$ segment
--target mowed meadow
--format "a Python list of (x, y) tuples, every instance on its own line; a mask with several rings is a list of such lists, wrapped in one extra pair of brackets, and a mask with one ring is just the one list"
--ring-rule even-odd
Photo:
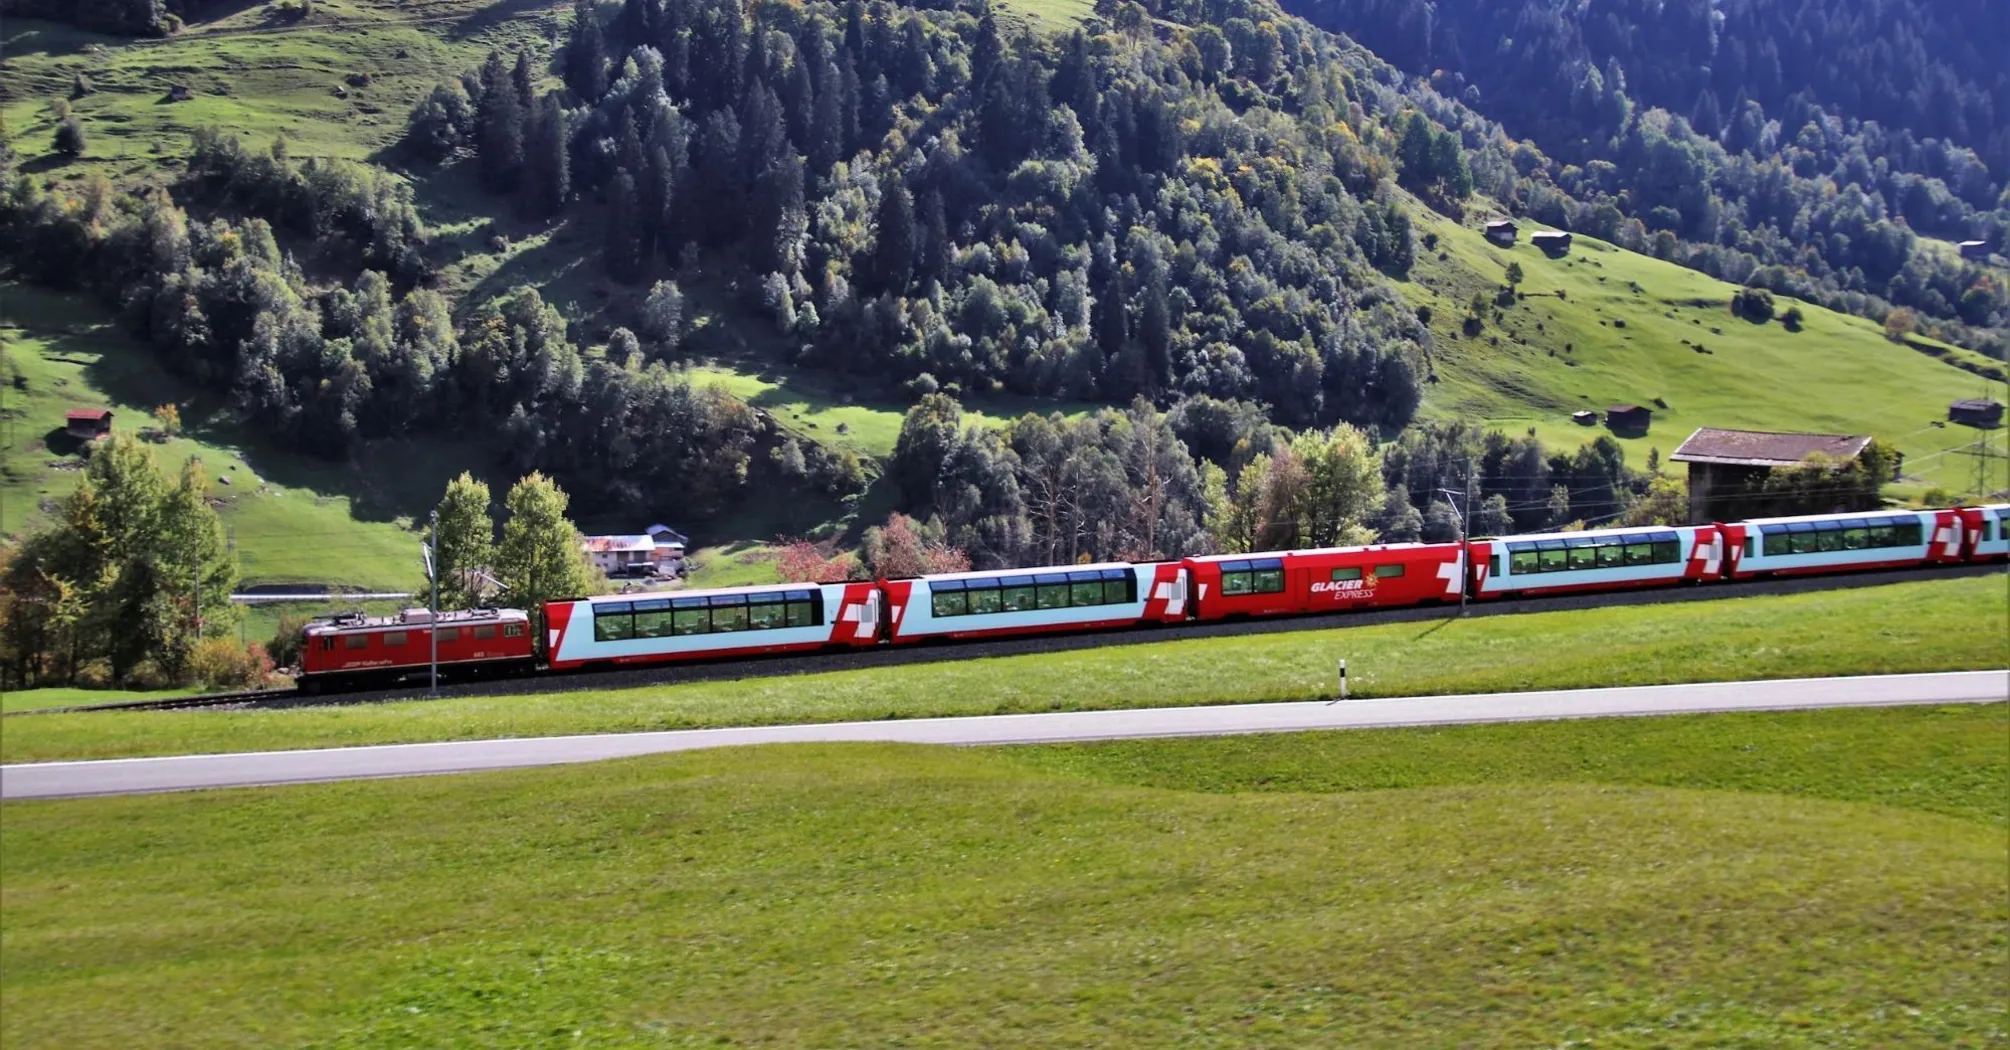
[(1999, 668), (2010, 623), (2001, 574), (1811, 593), (1399, 623), (1182, 640), (1176, 631), (1114, 638), (1140, 644), (979, 659), (956, 659), (855, 670), (620, 688), (597, 687), (590, 675), (572, 682), (573, 691), (243, 711), (26, 714), (10, 717), (0, 738), (0, 761), (26, 762), (733, 726), (1328, 699), (1336, 693), (1336, 659), (1349, 659), (1351, 694), (1357, 698)]
[(733, 749), (559, 769), (145, 797), (6, 804), (7, 850), (0, 857), (0, 1002), (9, 1047), (463, 1047), (932, 1046), (947, 1047), (1925, 1047), (2002, 1045), (2010, 860), (2006, 847), (2006, 707), (1997, 705), (1707, 716), (985, 750), (860, 745)]

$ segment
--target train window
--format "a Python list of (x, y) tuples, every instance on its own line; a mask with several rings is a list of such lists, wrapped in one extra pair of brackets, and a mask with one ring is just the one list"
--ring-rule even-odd
[(1109, 604), (1126, 604), (1136, 600), (1138, 583), (1133, 571), (1128, 569), (1111, 569), (1103, 571), (1104, 603)]
[(748, 630), (748, 606), (741, 604), (724, 605), (716, 604), (711, 609), (711, 632), (716, 633), (728, 633)]
[(1495, 553), (1490, 559), (1488, 570), (1488, 575), (1494, 577), (1499, 577), (1501, 574), (1501, 555)]
[(968, 596), (969, 610), (972, 615), (986, 615), (998, 613), (1002, 610), (1002, 596), (996, 580), (975, 581), (982, 584), (982, 588), (974, 586), (967, 591)]
[(1568, 554), (1559, 541), (1543, 541), (1538, 553), (1538, 570), (1543, 572), (1565, 571), (1568, 567)]
[(1858, 550), (1865, 549), (1869, 544), (1868, 528), (1860, 525), (1845, 528), (1842, 532), (1842, 544), (1844, 550)]
[(1284, 579), (1283, 562), (1279, 559), (1249, 562), (1252, 570), (1252, 592), (1257, 593), (1280, 593), (1284, 591)]
[(444, 628), (437, 631), (438, 639), (439, 643), (455, 643), (458, 639), (458, 629), (454, 628)]
[(1896, 546), (1919, 546), (1922, 542), (1922, 525), (1916, 520), (1899, 522), (1894, 526), (1895, 530)]
[(1070, 586), (1070, 599), (1069, 603), (1071, 607), (1082, 607), (1102, 604), (1103, 592), (1100, 574), (1095, 572), (1075, 572), (1068, 575)]
[(321, 639), (323, 651), (334, 649), (335, 637), (331, 635), (325, 636)]
[(749, 624), (751, 629), (761, 630), (782, 628), (786, 622), (786, 604), (782, 600), (771, 600), (755, 602), (749, 606)]
[(1039, 607), (1036, 596), (1036, 589), (1031, 580), (1026, 578), (1007, 582), (1001, 589), (1001, 610), (1007, 612), (1031, 611)]
[(1358, 580), (1362, 579), (1362, 570), (1358, 567), (1343, 567), (1330, 570), (1329, 579), (1334, 582)]
[(1377, 565), (1374, 570), (1375, 577), (1379, 579), (1386, 578), (1400, 578), (1406, 574), (1406, 566), (1402, 564)]
[(1789, 544), (1791, 553), (1796, 554), (1814, 553), (1818, 551), (1818, 540), (1811, 528), (1805, 531), (1796, 529), (1789, 534)]
[(1627, 543), (1624, 548), (1624, 564), (1631, 566), (1651, 564), (1653, 556), (1653, 550), (1651, 542), (1640, 541)]
[(629, 639), (636, 635), (632, 608), (627, 602), (616, 605), (596, 606), (594, 610), (594, 636), (596, 641), (616, 641)]
[(1568, 566), (1570, 570), (1583, 570), (1595, 568), (1597, 551), (1593, 546), (1574, 546), (1568, 550)]
[(496, 628), (492, 625), (486, 625), (484, 626), (477, 626), (473, 629), (474, 635), (475, 640), (486, 640), (493, 639), (496, 635)]
[(1897, 546), (1895, 529), (1889, 521), (1872, 522), (1868, 530), (1871, 546), (1881, 548)]
[(1781, 527), (1768, 527), (1763, 530), (1765, 556), (1769, 557), (1786, 555), (1791, 553), (1791, 548), (1789, 536)]
[(688, 636), (708, 633), (710, 629), (710, 611), (706, 599), (701, 598), (680, 598), (672, 600), (672, 636)]
[(1653, 542), (1654, 564), (1679, 564), (1682, 560), (1682, 548), (1680, 539), (1662, 539)]
[[(634, 637), (643, 638), (668, 637), (672, 632), (672, 618), (669, 601), (664, 599), (636, 601), (633, 606), (635, 613)], [(513, 632), (521, 625), (511, 624), (505, 627), (505, 635), (514, 636)]]
[(786, 608), (786, 625), (790, 628), (795, 628), (815, 626), (819, 607), (816, 603), (808, 600), (796, 600), (796, 595), (792, 594)]
[(1513, 575), (1523, 575), (1535, 573), (1540, 571), (1538, 552), (1534, 548), (1521, 545), (1510, 547), (1510, 569)]
[(1828, 552), (1841, 550), (1843, 546), (1843, 532), (1838, 528), (1823, 527), (1816, 535), (1817, 550), (1824, 552)]
[(1623, 543), (1605, 543), (1596, 548), (1596, 567), (1601, 568), (1609, 568), (1623, 565), (1625, 558)]
[(344, 637), (344, 648), (350, 650), (367, 648), (369, 639), (368, 634), (351, 634)]
[(385, 647), (402, 647), (408, 643), (408, 632), (388, 632), (383, 637)]
[(936, 591), (932, 590), (932, 613), (937, 618), (968, 614), (967, 596), (965, 592), (959, 589), (954, 591)]

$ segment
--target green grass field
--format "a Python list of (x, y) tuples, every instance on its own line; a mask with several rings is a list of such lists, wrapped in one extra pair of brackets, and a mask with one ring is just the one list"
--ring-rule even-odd
[(2009, 964), (2003, 705), (1695, 717), (983, 751), (858, 745), (723, 750), (557, 769), (160, 796), (6, 804), (0, 994), (9, 1047), (651, 1047), (744, 1046), (1085, 1047), (1983, 1047), (2003, 1042), (2002, 975)]
[[(293, 4), (236, 4), (170, 38), (154, 40), (104, 36), (34, 19), (11, 19), (0, 35), (9, 67), (0, 105), (26, 162), (45, 166), (54, 123), (49, 106), (54, 99), (69, 98), (79, 72), (91, 80), (94, 91), (70, 102), (85, 126), (89, 147), (83, 160), (57, 169), (67, 174), (96, 167), (116, 177), (147, 176), (178, 165), (192, 129), (210, 125), (238, 131), (258, 148), (283, 135), (295, 156), (369, 157), (400, 137), (409, 108), (436, 83), (474, 66), (490, 46), (546, 46), (564, 5), (554, 2), (431, 0), (422, 5), (386, 0), (316, 0), (313, 15), (299, 21)], [(166, 97), (172, 85), (186, 86), (194, 97), (177, 103)]]
[[(1906, 455), (1905, 474), (1917, 482), (1963, 491), (1973, 487), (1973, 460), (1946, 451), (1976, 441), (1980, 432), (1944, 425), (1948, 401), (1982, 395), (1989, 385), (1978, 376), (1884, 339), (1876, 324), (1803, 303), (1804, 330), (1790, 334), (1778, 320), (1759, 325), (1733, 315), (1726, 306), (1735, 287), (1702, 274), (1579, 235), (1569, 255), (1553, 260), (1524, 239), (1511, 249), (1498, 249), (1473, 230), (1418, 208), (1418, 263), (1401, 288), (1411, 303), (1431, 306), (1439, 382), (1427, 393), (1426, 414), (1487, 422), (1517, 435), (1532, 426), (1547, 445), (1573, 447), (1607, 431), (1572, 424), (1571, 412), (1633, 402), (1655, 411), (1649, 435), (1620, 439), (1636, 467), (1655, 448), (1666, 458), (1696, 426), (1873, 434), (1895, 443)], [(1523, 298), (1473, 338), (1459, 328), (1472, 294), (1497, 290), (1510, 260), (1523, 267)], [(1920, 339), (1920, 344), (1952, 358), (1978, 358), (1970, 352)], [(1426, 249), (1424, 235), (1437, 234), (1438, 249)], [(2010, 484), (1999, 463), (1996, 485)]]
[(1367, 697), (2002, 667), (2010, 622), (2002, 577), (1897, 584), (1852, 591), (1148, 643), (1129, 647), (888, 667), (879, 669), (637, 688), (556, 693), (250, 712), (63, 714), (11, 719), (0, 741), (0, 761), (13, 762), (805, 722), (1316, 699), (1334, 695), (1336, 658), (1349, 659), (1351, 694)]

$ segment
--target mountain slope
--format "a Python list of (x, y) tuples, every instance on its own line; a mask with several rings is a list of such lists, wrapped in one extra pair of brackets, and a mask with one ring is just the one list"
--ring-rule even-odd
[[(1789, 331), (1779, 319), (1758, 323), (1728, 309), (1736, 286), (1581, 235), (1563, 258), (1549, 258), (1525, 239), (1505, 250), (1490, 243), (1476, 230), (1433, 215), (1418, 222), (1419, 234), (1438, 248), (1420, 246), (1418, 266), (1401, 286), (1407, 300), (1431, 308), (1437, 377), (1425, 401), (1426, 416), (1486, 421), (1515, 433), (1532, 426), (1547, 445), (1569, 447), (1594, 435), (1568, 418), (1575, 411), (1633, 402), (1655, 410), (1647, 436), (1615, 435), (1637, 466), (1656, 448), (1664, 458), (1697, 426), (1873, 434), (1895, 442), (1907, 456), (1906, 476), (1959, 491), (1974, 475), (1969, 458), (1945, 453), (1976, 441), (1976, 431), (1943, 425), (1948, 402), (2003, 387), (1950, 361), (2001, 374), (2000, 365), (1966, 351), (1914, 337), (1919, 349), (1890, 342), (1869, 322), (1782, 297), (1775, 308), (1801, 310), (1800, 331)], [(1521, 267), (1520, 298), (1494, 312), (1508, 264)], [(1463, 322), (1475, 293), (1486, 297), (1485, 321), (1475, 336), (1465, 334)]]

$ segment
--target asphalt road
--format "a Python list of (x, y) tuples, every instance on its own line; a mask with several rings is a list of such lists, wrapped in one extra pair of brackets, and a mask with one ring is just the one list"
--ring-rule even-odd
[(989, 745), (1708, 712), (1999, 701), (2010, 699), (2010, 670), (1404, 698), (984, 716), (373, 746), (314, 750), (0, 765), (0, 799), (53, 798), (451, 773), (580, 762), (724, 746), (804, 742), (871, 741), (958, 745)]

